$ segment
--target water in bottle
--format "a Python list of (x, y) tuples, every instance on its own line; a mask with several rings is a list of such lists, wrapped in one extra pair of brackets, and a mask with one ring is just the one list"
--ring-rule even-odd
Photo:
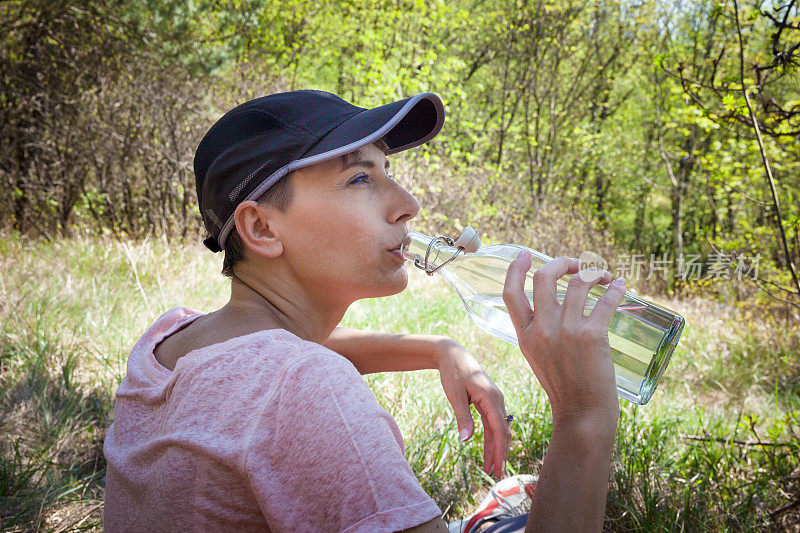
[[(473, 229), (468, 228), (456, 242), (442, 237), (435, 238), (416, 232), (409, 232), (401, 247), (401, 253), (421, 269), (440, 274), (460, 297), (472, 319), (485, 331), (507, 342), (518, 345), (516, 333), (502, 298), (502, 293), (508, 266), (522, 250), (529, 250), (533, 257), (532, 266), (526, 277), (525, 291), (532, 306), (532, 276), (536, 270), (553, 258), (518, 245), (504, 244), (480, 247)], [(613, 357), (618, 396), (637, 404), (647, 404), (659, 382), (676, 346), (685, 322), (680, 315), (626, 292), (611, 320), (608, 334)], [(606, 289), (595, 284), (589, 292), (584, 311), (587, 316)], [(557, 298), (561, 303), (566, 292), (568, 280), (566, 276), (557, 281)]]

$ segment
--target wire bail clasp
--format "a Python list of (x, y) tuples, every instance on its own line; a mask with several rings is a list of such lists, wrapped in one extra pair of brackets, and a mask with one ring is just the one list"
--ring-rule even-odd
[[(424, 271), (427, 275), (431, 276), (438, 270), (454, 260), (459, 254), (473, 252), (477, 251), (480, 247), (480, 241), (476, 232), (472, 227), (467, 226), (455, 241), (448, 237), (439, 235), (432, 239), (428, 245), (425, 256), (424, 262), (420, 262), (419, 258), (415, 258), (414, 265)], [(442, 243), (448, 246), (457, 248), (455, 253), (445, 261), (437, 266), (429, 265), (431, 252), (437, 243)]]
[(430, 254), (433, 248), (436, 243), (442, 243), (448, 246), (453, 246), (454, 242), (451, 238), (440, 235), (432, 239), (427, 248), (425, 256), (424, 263), (418, 258), (415, 258), (414, 263), (416, 267), (424, 271), (427, 275), (431, 276), (439, 269), (446, 265), (457, 257), (461, 253), (462, 249), (457, 249), (453, 255), (443, 263), (437, 266), (429, 265)]

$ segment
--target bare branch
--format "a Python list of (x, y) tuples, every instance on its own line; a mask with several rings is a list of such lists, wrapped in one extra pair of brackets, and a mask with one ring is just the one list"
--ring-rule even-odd
[(769, 161), (765, 149), (758, 122), (752, 107), (745, 83), (744, 70), (744, 50), (743, 39), (739, 19), (739, 13), (738, 0), (733, 0), (734, 5), (735, 19), (739, 43), (740, 75), (740, 79), (742, 87), (742, 91), (752, 122), (765, 172), (771, 191), (775, 213), (776, 222), (781, 238), (784, 253), (787, 265), (791, 273), (798, 295), (800, 295), (800, 283), (794, 263), (790, 254), (783, 224), (780, 205)]

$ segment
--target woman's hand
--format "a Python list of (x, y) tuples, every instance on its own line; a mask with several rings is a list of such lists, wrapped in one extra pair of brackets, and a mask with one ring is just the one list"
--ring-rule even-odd
[[(515, 327), (521, 350), (547, 394), (551, 404), (554, 426), (585, 416), (606, 413), (616, 421), (619, 408), (615, 385), (615, 375), (608, 337), (608, 328), (612, 315), (624, 295), (625, 285), (621, 278), (610, 284), (606, 292), (598, 301), (588, 317), (583, 315), (589, 289), (596, 284), (607, 284), (611, 282), (611, 274), (605, 271), (588, 275), (577, 274), (579, 265), (576, 259), (561, 257), (554, 259), (536, 271), (533, 276), (533, 310), (523, 291), (525, 276), (531, 265), (531, 255), (523, 252), (509, 267), (503, 297)], [(556, 281), (566, 274), (572, 275), (562, 305), (556, 298)]]
[(483, 470), (488, 474), (492, 472), (499, 477), (503, 477), (505, 463), (510, 445), (511, 437), (510, 423), (504, 419), (507, 415), (502, 393), (470, 353), (458, 343), (445, 337), (441, 342), (437, 358), (437, 366), (444, 391), (447, 398), (454, 410), (459, 430), (459, 437), (462, 442), (468, 440), (474, 432), (474, 423), (470, 409), (470, 404), (474, 404), (484, 427), (484, 459)]

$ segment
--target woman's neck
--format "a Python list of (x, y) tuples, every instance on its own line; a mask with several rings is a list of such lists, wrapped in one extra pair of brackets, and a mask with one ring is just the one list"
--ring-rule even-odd
[(227, 317), (247, 324), (249, 329), (256, 331), (263, 329), (285, 329), (303, 339), (322, 344), (341, 320), (347, 308), (339, 309), (332, 305), (320, 305), (309, 295), (287, 286), (280, 287), (270, 286), (254, 276), (247, 276), (247, 272), (233, 275), (231, 283), (231, 299), (219, 312)]

